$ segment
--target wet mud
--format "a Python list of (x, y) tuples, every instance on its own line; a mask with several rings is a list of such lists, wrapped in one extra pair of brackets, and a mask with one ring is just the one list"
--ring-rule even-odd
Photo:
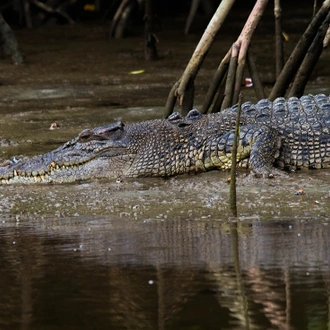
[[(54, 218), (108, 216), (134, 220), (160, 220), (185, 218), (190, 220), (207, 219), (226, 222), (232, 218), (229, 208), (229, 186), (227, 182), (228, 174), (215, 171), (195, 175), (185, 175), (167, 179), (159, 178), (125, 179), (120, 182), (108, 180), (100, 180), (58, 185), (54, 184), (10, 185), (1, 187), (0, 198), (0, 209), (3, 219), (25, 221), (36, 217), (41, 219)], [(318, 219), (330, 221), (330, 173), (318, 171), (319, 172), (293, 174), (273, 179), (256, 178), (243, 172), (239, 173), (237, 190), (238, 198), (237, 202), (239, 219), (243, 221), (291, 219)]]

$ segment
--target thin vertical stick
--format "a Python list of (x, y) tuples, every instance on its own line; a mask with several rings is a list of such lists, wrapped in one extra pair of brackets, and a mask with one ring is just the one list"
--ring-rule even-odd
[(298, 96), (298, 97), (302, 96), (306, 85), (313, 70), (322, 52), (323, 48), (323, 41), (329, 26), (330, 18), (330, 11), (323, 23), (320, 27), (316, 36), (307, 52), (303, 61), (296, 75), (291, 88), (288, 94), (288, 97), (294, 96)]
[(199, 6), (200, 4), (200, 0), (195, 0), (191, 1), (190, 9), (186, 22), (184, 32), (185, 35), (189, 34), (190, 28), (195, 17)]
[(225, 78), (220, 85), (218, 90), (218, 94), (212, 107), (211, 112), (212, 113), (216, 113), (220, 111), (222, 103), (223, 103), (224, 98), (225, 94), (224, 96), (225, 87), (224, 85), (225, 81)]
[(200, 67), (204, 60), (207, 53), (215, 38), (217, 33), (222, 25), (230, 10), (235, 1), (231, 0), (227, 0), (221, 2), (217, 10), (212, 18), (194, 52), (191, 59), (188, 64), (185, 71), (182, 76), (180, 84), (178, 88), (177, 93), (179, 97), (183, 95), (185, 91), (186, 86), (191, 78), (194, 79)]
[(231, 106), (232, 104), (233, 89), (235, 82), (235, 76), (239, 51), (239, 45), (235, 43), (232, 46), (231, 58), (230, 61), (227, 78), (226, 83), (225, 92), (225, 96), (222, 105), (221, 109), (225, 109)]
[(33, 27), (31, 15), (30, 8), (30, 4), (28, 0), (24, 0), (23, 2), (24, 14), (26, 26), (30, 29)]
[(164, 117), (166, 118), (172, 114), (174, 108), (176, 103), (176, 99), (175, 94), (178, 87), (180, 83), (180, 80), (176, 82), (172, 87), (169, 94), (165, 107)]
[(207, 112), (211, 105), (218, 89), (219, 89), (221, 83), (227, 72), (230, 61), (231, 55), (231, 47), (230, 49), (222, 60), (217, 70), (214, 75), (211, 83), (204, 100), (203, 105), (201, 112), (205, 114)]
[(259, 76), (255, 62), (255, 59), (251, 50), (252, 49), (249, 49), (247, 55), (247, 62), (249, 71), (252, 79), (253, 85), (256, 95), (259, 100), (265, 98), (267, 98), (266, 97), (262, 83)]
[(240, 46), (238, 58), (238, 62), (234, 88), (233, 95), (233, 104), (238, 102), (239, 95), (241, 87), (243, 76), (245, 64), (246, 56), (251, 39), (253, 34), (268, 3), (268, 0), (257, 0), (250, 14), (238, 39), (238, 42)]
[(232, 248), (233, 262), (235, 270), (237, 283), (237, 289), (239, 295), (236, 297), (241, 299), (237, 299), (236, 303), (240, 305), (240, 311), (242, 309), (245, 323), (243, 328), (246, 330), (250, 330), (249, 310), (248, 299), (244, 285), (241, 268), (240, 269), (239, 248), (239, 237), (238, 233), (237, 222), (230, 222), (230, 234), (232, 241)]
[[(174, 97), (179, 98), (181, 103), (188, 85), (192, 83), (193, 85), (196, 76), (217, 34), (229, 12), (236, 0), (223, 0), (216, 11), (208, 25), (193, 54), (185, 70), (180, 79), (179, 85), (175, 93), (171, 93), (168, 98), (172, 98)], [(166, 105), (173, 105), (174, 101), (168, 100)], [(173, 109), (167, 109), (167, 113), (172, 112)], [(190, 103), (194, 101), (192, 100)]]
[(157, 44), (157, 40), (154, 34), (154, 24), (155, 20), (154, 5), (154, 0), (145, 0), (145, 59), (151, 61), (157, 60), (158, 58), (158, 54), (156, 44)]
[(277, 79), (275, 84), (269, 96), (269, 98), (272, 102), (276, 97), (284, 95), (297, 70), (301, 63), (316, 34), (319, 27), (321, 25), (328, 13), (330, 8), (330, 0), (325, 0), (322, 5), (320, 9), (316, 14), (312, 21), (309, 25), (293, 51), (289, 58), (285, 64), (283, 69), (281, 73)]
[(241, 109), (242, 99), (242, 94), (240, 94), (239, 97), (238, 107), (236, 119), (236, 124), (232, 149), (231, 151), (232, 155), (232, 164), (231, 168), (230, 185), (230, 201), (229, 199), (230, 208), (231, 212), (234, 217), (237, 217), (237, 211), (236, 190), (236, 161), (238, 144), (239, 140), (240, 122)]
[(323, 41), (323, 48), (327, 48), (330, 40), (330, 24), (329, 27), (326, 33), (326, 35)]
[[(227, 70), (229, 60), (231, 57), (226, 84), (226, 91), (224, 97), (218, 93), (218, 96), (213, 107), (212, 112), (220, 108), (219, 102), (223, 98), (221, 109), (225, 109), (238, 101), (240, 91), (247, 53), (251, 38), (266, 7), (269, 0), (257, 0), (238, 38), (232, 47), (227, 53), (220, 64), (218, 69), (213, 78), (206, 96), (202, 112), (206, 113), (211, 105), (220, 84)], [(236, 68), (233, 72), (231, 67), (235, 64)], [(238, 55), (232, 53), (235, 52), (238, 51)], [(235, 63), (234, 64), (234, 58), (235, 56)]]
[(124, 11), (125, 7), (129, 4), (129, 0), (122, 0), (113, 18), (110, 29), (109, 34), (109, 39), (113, 37), (116, 33), (115, 31), (117, 27), (119, 21)]
[[(236, 70), (235, 81), (232, 99), (232, 104), (236, 104), (238, 101), (242, 83), (244, 70), (245, 68), (246, 56), (246, 52), (241, 59), (242, 60), (238, 60), (238, 64)], [(241, 49), (239, 51), (241, 54)], [(239, 57), (240, 59), (240, 54)]]
[(282, 32), (282, 28), (281, 11), (280, 0), (275, 0), (274, 5), (275, 26), (275, 38), (276, 58), (276, 76), (277, 78), (280, 74), (283, 68), (284, 64), (283, 41)]
[(193, 108), (193, 104), (195, 89), (195, 87), (193, 79), (192, 79), (190, 80), (189, 80), (187, 86), (186, 84), (185, 97), (181, 97), (179, 101), (180, 101), (181, 110), (181, 114), (183, 115), (187, 115), (188, 112)]
[(313, 9), (313, 18), (315, 16), (317, 8), (317, 0), (314, 0)]

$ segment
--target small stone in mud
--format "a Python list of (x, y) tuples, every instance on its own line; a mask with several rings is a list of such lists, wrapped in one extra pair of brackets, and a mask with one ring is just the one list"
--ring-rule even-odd
[(295, 195), (303, 195), (304, 193), (305, 192), (301, 189), (297, 191), (296, 191)]

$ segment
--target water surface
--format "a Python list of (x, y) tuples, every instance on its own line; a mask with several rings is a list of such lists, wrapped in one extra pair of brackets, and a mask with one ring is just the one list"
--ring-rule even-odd
[(112, 216), (38, 219), (38, 217), (21, 222), (14, 219), (7, 219), (0, 224), (0, 252), (2, 263), (1, 277), (0, 320), (1, 329), (243, 329), (326, 329), (329, 322), (329, 230), (328, 219), (273, 220), (267, 221), (251, 220), (232, 222), (220, 217), (216, 219), (188, 219), (184, 215), (163, 220), (157, 219), (143, 220), (123, 218)]

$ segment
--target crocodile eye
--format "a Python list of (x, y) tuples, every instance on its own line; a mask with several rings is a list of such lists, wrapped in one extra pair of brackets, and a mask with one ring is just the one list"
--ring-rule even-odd
[(93, 136), (93, 131), (89, 129), (86, 129), (84, 130), (80, 133), (78, 137), (80, 141), (81, 140), (87, 140)]
[(197, 109), (193, 109), (189, 111), (185, 118), (185, 119), (190, 121), (195, 120), (201, 119), (202, 115)]
[(93, 139), (98, 140), (107, 140), (112, 139), (116, 136), (120, 136), (124, 129), (123, 129), (125, 125), (121, 122), (117, 122), (106, 126), (98, 127), (93, 130)]
[(107, 133), (112, 133), (119, 130), (123, 130), (123, 128), (125, 125), (120, 121), (109, 125), (96, 128), (93, 130), (95, 135), (99, 136), (103, 136), (109, 134)]

